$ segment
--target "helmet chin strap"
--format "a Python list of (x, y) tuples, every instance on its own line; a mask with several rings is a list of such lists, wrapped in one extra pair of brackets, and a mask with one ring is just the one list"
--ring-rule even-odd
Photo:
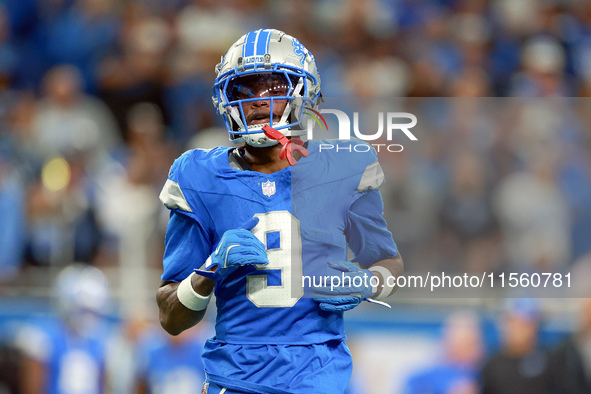
[(260, 133), (244, 135), (241, 138), (241, 142), (244, 142), (249, 145), (256, 147), (268, 147), (273, 146), (279, 143), (278, 141), (270, 138), (266, 136), (262, 130)]
[(306, 157), (309, 155), (309, 151), (303, 147), (304, 142), (301, 139), (295, 138), (288, 139), (285, 135), (273, 128), (269, 125), (265, 125), (262, 129), (267, 137), (271, 139), (277, 140), (282, 146), (279, 156), (283, 161), (287, 156), (288, 163), (292, 166), (297, 164), (297, 160), (293, 157), (293, 152), (297, 151), (301, 156)]

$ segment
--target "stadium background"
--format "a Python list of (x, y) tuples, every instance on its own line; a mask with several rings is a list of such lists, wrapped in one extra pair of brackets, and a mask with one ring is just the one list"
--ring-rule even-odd
[[(173, 159), (188, 148), (227, 144), (227, 135), (210, 102), (214, 66), (230, 44), (247, 31), (262, 27), (278, 28), (300, 39), (317, 58), (326, 97), (363, 97), (379, 103), (395, 97), (411, 99), (422, 129), (417, 145), (402, 154), (379, 154), (387, 179), (383, 190), (387, 220), (409, 269), (456, 272), (576, 272), (579, 279), (588, 279), (591, 262), (591, 185), (589, 93), (591, 86), (591, 3), (565, 0), (423, 0), (317, 1), (211, 0), (137, 1), (89, 0), (2, 0), (0, 10), (0, 330), (4, 386), (18, 387), (19, 341), (26, 323), (40, 324), (55, 317), (52, 287), (59, 272), (74, 261), (99, 267), (109, 279), (113, 304), (105, 311), (120, 355), (108, 385), (112, 392), (127, 392), (139, 376), (132, 369), (141, 363), (141, 340), (156, 322), (154, 295), (158, 285), (167, 212), (156, 199)], [(589, 330), (590, 308), (581, 309), (582, 299), (544, 299), (525, 307), (508, 306), (502, 298), (398, 298), (389, 312), (367, 304), (348, 314), (347, 326), (355, 362), (354, 382), (360, 393), (402, 392), (411, 374), (445, 359), (446, 348), (483, 341), (482, 352), (472, 356), (477, 367), (501, 347), (501, 314), (508, 311), (540, 317), (540, 348), (550, 350), (576, 330)], [(507, 107), (506, 97), (524, 98)], [(209, 327), (194, 335), (204, 336)]]

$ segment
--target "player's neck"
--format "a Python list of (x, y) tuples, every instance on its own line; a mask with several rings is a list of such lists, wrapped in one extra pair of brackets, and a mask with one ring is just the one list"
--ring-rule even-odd
[(245, 151), (244, 158), (254, 171), (269, 174), (279, 171), (289, 166), (288, 160), (279, 158), (279, 154), (281, 150), (281, 144), (268, 147), (255, 147), (248, 145), (244, 146)]

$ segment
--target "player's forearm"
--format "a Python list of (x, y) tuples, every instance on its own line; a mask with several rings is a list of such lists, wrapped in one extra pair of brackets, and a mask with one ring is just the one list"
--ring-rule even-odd
[[(171, 335), (177, 335), (200, 322), (205, 314), (205, 309), (196, 311), (188, 308), (182, 304), (178, 297), (177, 292), (180, 283), (168, 282), (163, 282), (157, 293), (157, 301), (159, 309), (159, 316), (162, 327)], [(211, 294), (215, 285), (215, 282), (200, 276), (194, 275), (191, 279), (194, 291), (203, 296)]]
[[(378, 289), (384, 289), (388, 287), (388, 276), (396, 278), (404, 273), (404, 266), (402, 258), (399, 252), (396, 256), (379, 261), (375, 263), (371, 266), (369, 268), (376, 277), (378, 277), (379, 281)], [(394, 286), (387, 296), (393, 294), (398, 288), (398, 286)], [(376, 270), (375, 267), (381, 267), (386, 268), (387, 272), (382, 269)], [(379, 290), (378, 290), (377, 296), (381, 295)], [(394, 282), (390, 280), (390, 284)], [(379, 298), (385, 298), (384, 296)]]

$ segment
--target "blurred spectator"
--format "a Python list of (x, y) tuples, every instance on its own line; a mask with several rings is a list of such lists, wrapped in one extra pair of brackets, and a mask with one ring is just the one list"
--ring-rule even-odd
[(507, 300), (506, 309), (501, 318), (501, 329), (503, 337), (502, 349), (488, 360), (481, 373), (482, 387), (482, 394), (529, 394), (554, 393), (548, 354), (538, 347), (538, 331), (541, 318), (541, 314), (537, 300), (522, 298)]
[(164, 97), (166, 106), (171, 119), (171, 132), (176, 141), (183, 147), (191, 137), (202, 130), (220, 122), (211, 101), (211, 87), (214, 76), (212, 70), (220, 60), (220, 54), (233, 42), (249, 29), (245, 26), (248, 18), (241, 18), (236, 8), (241, 4), (247, 11), (253, 6), (241, 1), (231, 7), (221, 8), (211, 1), (200, 0), (183, 9), (178, 15), (175, 27), (178, 40), (167, 63), (168, 81)]
[(7, 153), (0, 147), (0, 283), (7, 280), (14, 279), (22, 263), (24, 254), (26, 217), (25, 210), (25, 187), (21, 175), (10, 160)]
[(587, 393), (591, 392), (591, 299), (587, 298), (579, 300), (577, 319), (577, 331), (552, 351), (550, 360), (557, 392), (564, 394), (572, 394)]
[(106, 335), (104, 317), (109, 311), (109, 291), (105, 276), (95, 267), (83, 265), (73, 265), (64, 269), (57, 278), (53, 286), (56, 304), (55, 309), (58, 319), (37, 323), (32, 323), (22, 328), (17, 335), (16, 342), (24, 355), (20, 373), (22, 394), (56, 393), (87, 394), (104, 392), (104, 356)]
[(36, 0), (25, 0), (21, 1), (3, 1), (0, 7), (0, 54), (0, 90), (8, 88), (31, 89), (37, 87), (45, 66), (44, 58), (40, 55), (41, 47), (35, 39), (35, 31), (37, 27)]
[(524, 46), (522, 52), (522, 62), (524, 73), (516, 75), (514, 82), (513, 95), (517, 96), (532, 97), (556, 97), (569, 96), (571, 92), (568, 88), (565, 78), (566, 55), (560, 42), (552, 37), (533, 37)]
[[(156, 105), (148, 103), (139, 103), (131, 108), (127, 117), (127, 126), (129, 137), (129, 144), (114, 155), (114, 159), (101, 173), (98, 179), (100, 190), (98, 194), (101, 223), (111, 236), (119, 237), (127, 231), (129, 222), (121, 219), (127, 215), (133, 216), (144, 210), (148, 216), (146, 220), (154, 219), (151, 215), (156, 213), (160, 207), (157, 198), (158, 191), (166, 179), (169, 167), (178, 153), (166, 138), (162, 114)], [(127, 202), (121, 199), (129, 199)]]
[(511, 174), (502, 180), (494, 192), (495, 206), (503, 232), (503, 239), (505, 250), (510, 266), (526, 272), (537, 271), (541, 272), (559, 270), (567, 263), (569, 256), (570, 219), (566, 200), (555, 182), (555, 170), (551, 148), (547, 150), (535, 150), (527, 159), (526, 168), (522, 171)]
[(82, 80), (79, 72), (74, 66), (62, 65), (54, 68), (47, 73), (44, 80), (45, 97), (38, 104), (35, 116), (33, 132), (37, 150), (43, 158), (79, 152), (84, 153), (90, 171), (96, 170), (99, 165), (113, 147), (120, 142), (120, 136), (111, 114), (101, 101), (82, 92)]
[[(106, 367), (107, 389), (104, 391), (113, 394), (127, 394), (137, 392), (138, 383), (140, 371), (139, 366), (145, 359), (139, 358), (138, 345), (139, 339), (147, 329), (149, 323), (141, 314), (132, 314), (123, 316), (121, 324), (118, 325), (109, 339), (106, 350)], [(193, 355), (198, 359), (197, 355)]]
[(455, 35), (455, 39), (460, 50), (460, 55), (462, 60), (463, 70), (469, 67), (480, 68), (488, 67), (488, 45), (490, 38), (491, 31), (490, 22), (481, 14), (470, 12), (456, 14), (450, 23), (455, 27), (453, 31)]
[(166, 138), (162, 114), (156, 105), (148, 103), (139, 103), (131, 108), (127, 117), (129, 144), (101, 173), (97, 178), (98, 187), (97, 200), (99, 215), (99, 221), (108, 238), (107, 247), (111, 253), (100, 264), (118, 264), (120, 270), (121, 284), (132, 282), (137, 286), (121, 286), (121, 292), (123, 303), (122, 307), (125, 312), (139, 318), (146, 318), (149, 310), (153, 306), (152, 299), (149, 295), (152, 284), (149, 273), (150, 268), (160, 267), (164, 244), (163, 239), (167, 221), (166, 211), (157, 198), (159, 192), (166, 179), (169, 168), (178, 153)]
[(186, 7), (179, 12), (177, 20), (177, 27), (181, 42), (184, 47), (193, 49), (199, 52), (203, 52), (208, 56), (214, 56), (213, 53), (218, 53), (215, 57), (215, 63), (219, 60), (219, 50), (240, 37), (249, 28), (244, 24), (248, 23), (235, 8), (231, 3), (229, 7), (222, 7), (218, 6), (217, 2), (212, 0), (194, 0), (192, 4)]
[(463, 72), (450, 84), (450, 88), (451, 96), (456, 97), (487, 97), (491, 96), (491, 91), (490, 80), (486, 72), (482, 69), (478, 67), (466, 67)]
[(169, 47), (172, 37), (172, 32), (169, 23), (155, 14), (143, 2), (130, 2), (124, 5), (124, 15), (121, 33), (118, 37), (120, 53), (113, 53), (103, 58), (98, 70), (99, 88), (98, 94), (112, 111), (117, 121), (125, 139), (127, 139), (126, 117), (129, 110), (133, 105), (142, 102), (150, 102), (156, 104), (163, 110), (164, 78), (164, 63), (167, 58)]
[(356, 97), (401, 97), (406, 95), (408, 87), (408, 68), (404, 62), (394, 57), (388, 56), (389, 57), (369, 58), (358, 58), (351, 62), (347, 63), (348, 67), (345, 71), (345, 80), (349, 86), (349, 95)]
[(205, 379), (205, 373), (201, 357), (203, 346), (210, 333), (207, 327), (195, 327), (177, 336), (169, 336), (159, 327), (154, 326), (143, 334), (137, 345), (139, 354), (137, 358), (140, 362), (138, 374), (138, 394), (164, 394), (168, 393), (183, 394), (192, 394), (202, 386)]
[[(477, 157), (475, 152), (464, 151), (456, 154), (451, 167), (452, 175), (450, 188), (445, 195), (440, 210), (441, 214), (441, 233), (443, 248), (448, 260), (455, 263), (462, 261), (462, 267), (470, 272), (481, 272), (494, 270), (498, 265), (495, 259), (495, 254), (490, 252), (495, 250), (498, 227), (491, 202), (490, 191), (488, 187), (486, 168), (483, 160)], [(470, 253), (475, 248), (479, 250), (471, 253), (481, 255), (478, 259), (469, 259)]]
[(571, 145), (564, 148), (558, 182), (561, 189), (569, 205), (572, 221), (571, 241), (572, 255), (572, 259), (576, 260), (591, 251), (591, 204), (587, 203), (591, 200), (591, 158), (588, 154), (590, 148), (582, 149)]
[(81, 261), (87, 261), (92, 262), (101, 246), (103, 230), (99, 226), (96, 216), (95, 199), (95, 183), (86, 170), (86, 157), (79, 153), (51, 159), (44, 164), (40, 177), (30, 184), (27, 197), (28, 233), (27, 258), (29, 262), (38, 265), (59, 265)]
[(443, 356), (439, 364), (417, 373), (410, 377), (404, 392), (408, 394), (436, 393), (457, 394), (475, 394), (479, 392), (478, 385), (478, 371), (483, 353), (482, 341), (478, 318), (474, 314), (463, 312), (455, 312), (445, 321), (442, 343)]
[(11, 82), (14, 78), (18, 65), (18, 53), (13, 43), (10, 39), (11, 38), (10, 23), (5, 7), (0, 4), (0, 91), (10, 86)]
[(202, 130), (192, 138), (190, 139), (188, 145), (185, 147), (188, 149), (212, 149), (219, 146), (235, 146), (230, 140), (227, 133), (226, 128), (221, 128), (215, 127)]
[(20, 393), (19, 374), (19, 367), (21, 364), (21, 353), (11, 344), (6, 344), (2, 343), (0, 346), (0, 392), (9, 394), (12, 393)]
[(184, 146), (192, 137), (213, 124), (219, 122), (218, 117), (214, 117), (215, 110), (211, 101), (211, 79), (197, 72), (200, 68), (196, 63), (200, 58), (199, 53), (186, 49), (180, 48), (170, 57), (169, 66), (170, 80), (164, 95), (165, 104), (170, 114), (170, 135), (179, 146)]
[(10, 160), (19, 171), (25, 182), (30, 182), (36, 175), (44, 159), (38, 155), (37, 149), (37, 145), (33, 131), (33, 127), (37, 101), (32, 94), (21, 94), (10, 95), (9, 100), (11, 102), (6, 104), (3, 109), (5, 111), (0, 118), (0, 143), (9, 153)]
[(128, 173), (130, 183), (138, 185), (148, 185), (159, 188), (166, 178), (168, 172), (167, 168), (178, 152), (173, 150), (173, 146), (167, 138), (165, 125), (162, 113), (156, 105), (148, 103), (140, 103), (133, 106), (129, 111), (127, 117), (129, 157), (127, 157)]
[(574, 8), (575, 11), (573, 16), (580, 21), (580, 25), (573, 23), (573, 25), (579, 27), (574, 35), (572, 45), (571, 53), (574, 71), (577, 77), (581, 79), (581, 86), (579, 86), (579, 95), (583, 97), (587, 97), (591, 96), (591, 10), (591, 5), (586, 2), (578, 2)]
[[(62, 8), (62, 12), (48, 14), (44, 14), (45, 25), (43, 30), (45, 42), (45, 48), (50, 64), (71, 64), (79, 68), (86, 90), (92, 92), (96, 91), (96, 69), (99, 61), (112, 50), (119, 30), (119, 19), (114, 7), (115, 2), (111, 0), (75, 0), (70, 8)], [(47, 1), (47, 7), (54, 7), (56, 2)], [(48, 8), (43, 8), (44, 11), (52, 11)]]

